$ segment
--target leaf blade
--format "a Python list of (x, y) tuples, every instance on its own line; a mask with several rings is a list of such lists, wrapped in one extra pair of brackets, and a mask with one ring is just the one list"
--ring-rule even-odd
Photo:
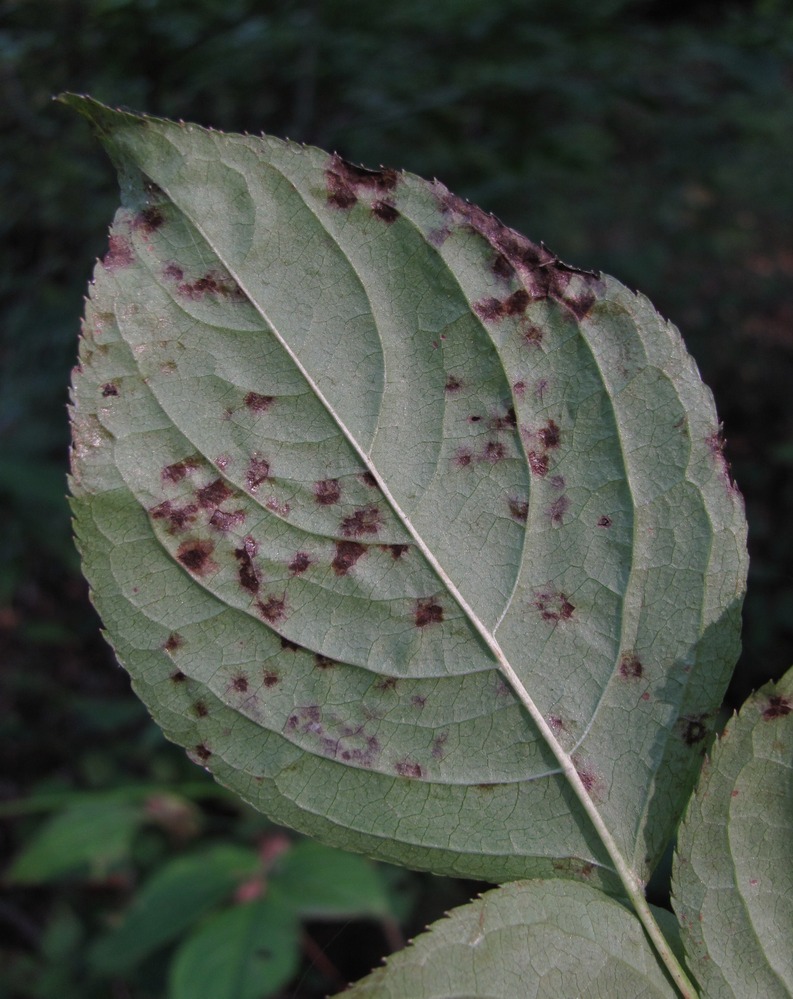
[(681, 923), (683, 939), (694, 971), (708, 996), (739, 996), (757, 992), (770, 996), (788, 996), (793, 990), (793, 962), (790, 945), (793, 922), (793, 878), (788, 857), (792, 797), (790, 772), (793, 755), (793, 671), (789, 671), (777, 685), (769, 684), (750, 698), (728, 724), (712, 754), (682, 823), (673, 872), (673, 903)]
[(385, 964), (342, 994), (351, 998), (371, 996), (394, 999), (416, 996), (431, 999), (468, 996), (507, 997), (524, 995), (532, 999), (583, 994), (607, 997), (615, 995), (672, 996), (676, 994), (657, 962), (638, 921), (626, 907), (586, 885), (558, 881), (516, 882), (493, 890), (435, 923)]
[[(84, 379), (80, 403), (104, 434), (115, 433), (113, 488), (132, 489), (141, 508), (124, 529), (139, 548), (149, 532), (147, 559), (165, 585), (140, 594), (123, 566), (104, 563), (130, 603), (113, 624), (117, 650), (178, 738), (239, 791), (299, 828), (411, 865), (494, 878), (578, 872), (614, 885), (611, 860), (561, 773), (557, 753), (639, 877), (651, 869), (698, 767), (697, 751), (734, 655), (745, 564), (742, 510), (708, 437), (717, 431), (713, 407), (676, 332), (615, 281), (578, 273), (440, 187), (388, 171), (366, 173), (318, 151), (126, 116), (110, 127), (115, 155), (126, 160), (130, 209), (116, 224), (131, 266), (98, 269), (97, 300), (137, 303), (142, 272), (150, 274), (143, 320), (116, 307), (116, 340), (137, 405), (156, 430), (141, 443), (108, 410), (100, 415)], [(208, 620), (225, 634), (237, 630), (264, 669), (241, 690), (196, 653)], [(538, 732), (496, 675), (501, 645), (515, 663), (524, 705), (537, 705)], [(187, 549), (181, 527), (219, 514), (235, 540), (222, 546), (209, 523)], [(259, 751), (255, 760), (213, 738), (232, 722)], [(177, 631), (168, 608), (157, 608), (169, 586), (191, 604)], [(80, 529), (98, 566), (100, 539), (84, 512)], [(677, 574), (686, 577), (680, 608), (663, 600)], [(145, 650), (117, 636), (131, 631), (159, 635)], [(231, 491), (227, 504), (205, 514), (212, 488)], [(165, 683), (174, 663), (193, 687)], [(615, 762), (639, 748), (635, 774)], [(282, 769), (260, 767), (265, 745)], [(251, 451), (253, 440), (278, 444), (275, 452)], [(255, 517), (260, 536), (233, 529)], [(301, 449), (290, 422), (299, 414), (304, 445)], [(164, 216), (154, 232), (146, 231), (152, 210)], [(159, 466), (142, 471), (148, 452), (159, 454)], [(354, 814), (357, 836), (339, 832)], [(345, 711), (327, 707), (344, 690)], [(278, 589), (260, 593), (274, 575)], [(166, 255), (179, 245), (178, 266)], [(155, 339), (157, 323), (171, 340)]]

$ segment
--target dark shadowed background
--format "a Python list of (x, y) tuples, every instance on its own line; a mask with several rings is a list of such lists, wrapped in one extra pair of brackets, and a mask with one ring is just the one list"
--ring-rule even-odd
[[(117, 201), (115, 175), (84, 122), (50, 100), (61, 90), (85, 91), (105, 102), (230, 130), (264, 131), (336, 150), (352, 161), (401, 167), (442, 181), (577, 266), (606, 270), (645, 294), (679, 327), (715, 395), (734, 475), (746, 498), (752, 559), (744, 629), (744, 652), (728, 696), (729, 708), (789, 666), (793, 634), (793, 532), (788, 530), (793, 486), (793, 14), (788, 0), (498, 0), (293, 0), (6, 0), (0, 3), (0, 205), (0, 511), (3, 527), (0, 567), (0, 839), (8, 867), (0, 903), (0, 998), (162, 997), (176, 943), (167, 941), (120, 971), (95, 959), (97, 945), (150, 878), (178, 859), (227, 841), (269, 857), (288, 847), (277, 830), (221, 792), (150, 724), (101, 639), (72, 546), (66, 500), (67, 390), (85, 289)], [(392, 907), (389, 919), (311, 920), (294, 933), (302, 964), (288, 983), (261, 995), (316, 997), (367, 971), (388, 949), (470, 893), (472, 886), (384, 869), (379, 873)]]

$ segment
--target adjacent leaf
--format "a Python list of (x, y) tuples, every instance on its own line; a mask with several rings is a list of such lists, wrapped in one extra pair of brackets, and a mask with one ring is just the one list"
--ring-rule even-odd
[(92, 964), (99, 970), (116, 974), (132, 967), (155, 950), (179, 937), (184, 930), (231, 894), (244, 878), (260, 868), (260, 861), (254, 852), (240, 847), (219, 845), (188, 856), (175, 859), (159, 870), (136, 893), (131, 907), (120, 926), (97, 942), (91, 953)]
[(328, 842), (417, 868), (495, 880), (563, 874), (610, 886), (646, 877), (670, 835), (701, 762), (700, 753), (734, 661), (746, 566), (744, 510), (724, 464), (713, 403), (677, 333), (646, 302), (610, 278), (578, 271), (435, 183), (390, 170), (369, 171), (322, 152), (273, 139), (230, 135), (109, 110), (86, 98), (63, 98), (93, 121), (120, 171), (123, 200), (88, 301), (72, 404), (74, 513), (85, 570), (113, 646), (160, 725), (222, 781), (272, 817)]
[(707, 763), (680, 830), (674, 872), (674, 901), (692, 970), (707, 997), (787, 997), (793, 994), (793, 867), (790, 860), (793, 791), (793, 669), (776, 686), (771, 683), (755, 694), (729, 723)]
[(547, 999), (585, 995), (589, 997), (671, 997), (677, 994), (660, 967), (636, 917), (624, 905), (585, 884), (543, 880), (514, 883), (492, 890), (433, 925), (407, 948), (389, 958), (385, 967), (377, 970), (344, 992), (345, 999), (357, 999), (370, 996), (379, 999), (464, 999), (468, 997)]
[(262, 999), (274, 993), (292, 978), (299, 964), (299, 928), (289, 906), (280, 898), (268, 897), (236, 906), (208, 919), (201, 928), (182, 944), (174, 958), (170, 973), (168, 999)]
[(92, 875), (102, 876), (116, 863), (128, 856), (134, 836), (144, 819), (143, 811), (134, 805), (108, 800), (73, 806), (59, 813), (44, 823), (15, 859), (6, 876), (11, 883), (32, 884), (41, 883), (81, 869), (89, 870)]

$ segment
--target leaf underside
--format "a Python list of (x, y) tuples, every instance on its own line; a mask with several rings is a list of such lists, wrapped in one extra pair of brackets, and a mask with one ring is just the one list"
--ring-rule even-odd
[(402, 999), (420, 996), (424, 999), (464, 999), (468, 997), (545, 999), (583, 995), (611, 999), (615, 996), (669, 999), (677, 994), (663, 973), (636, 917), (619, 902), (585, 884), (543, 880), (512, 883), (493, 890), (437, 922), (405, 949), (389, 958), (386, 965), (358, 982), (343, 994), (348, 999)]
[(674, 868), (674, 901), (691, 967), (707, 997), (734, 999), (752, 995), (783, 999), (793, 994), (793, 868), (790, 862), (790, 833), (793, 808), (793, 669), (777, 685), (771, 684), (754, 694), (728, 725), (708, 761), (680, 828)]
[(233, 135), (117, 112), (84, 98), (63, 98), (91, 119), (120, 171), (123, 202), (91, 287), (72, 396), (72, 492), (78, 547), (110, 640), (159, 725), (220, 780), (273, 818), (326, 841), (416, 868), (499, 881), (532, 876), (580, 877), (616, 889), (612, 861), (544, 738), (499, 669), (493, 648), (501, 649), (577, 773), (630, 868), (646, 878), (667, 841), (700, 766), (703, 744), (735, 659), (746, 564), (743, 504), (726, 471), (712, 399), (674, 328), (616, 280), (573, 269), (438, 184), (391, 170), (369, 171), (317, 150), (270, 138)]

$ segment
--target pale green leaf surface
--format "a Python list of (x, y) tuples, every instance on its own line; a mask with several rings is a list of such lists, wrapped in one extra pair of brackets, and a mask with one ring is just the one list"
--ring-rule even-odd
[[(528, 876), (581, 876), (615, 887), (612, 860), (559, 764), (571, 760), (629, 868), (645, 878), (667, 840), (700, 764), (700, 749), (734, 662), (746, 564), (743, 506), (725, 471), (712, 401), (675, 329), (616, 281), (575, 271), (438, 185), (403, 173), (359, 171), (322, 152), (269, 138), (230, 135), (111, 111), (84, 98), (66, 100), (93, 119), (121, 172), (123, 201), (90, 293), (72, 402), (74, 511), (85, 570), (110, 639), (159, 724), (223, 782), (274, 818), (329, 842), (405, 865), (499, 881)], [(501, 676), (495, 649), (500, 649), (547, 725), (544, 736)]]
[(262, 999), (275, 993), (293, 977), (299, 965), (299, 931), (290, 906), (282, 899), (271, 896), (235, 906), (207, 919), (200, 928), (182, 943), (174, 956), (170, 969), (168, 999)]
[(389, 958), (386, 964), (344, 992), (346, 999), (417, 999), (544, 999), (572, 999), (581, 995), (593, 999), (671, 997), (677, 994), (659, 965), (636, 917), (619, 902), (585, 884), (543, 880), (512, 883), (493, 890), (437, 922), (402, 951)]
[(680, 830), (674, 869), (674, 903), (692, 971), (709, 999), (742, 999), (751, 995), (772, 999), (793, 996), (793, 867), (790, 856), (793, 821), (793, 669), (776, 685), (771, 684), (756, 693), (728, 724), (708, 760)]

